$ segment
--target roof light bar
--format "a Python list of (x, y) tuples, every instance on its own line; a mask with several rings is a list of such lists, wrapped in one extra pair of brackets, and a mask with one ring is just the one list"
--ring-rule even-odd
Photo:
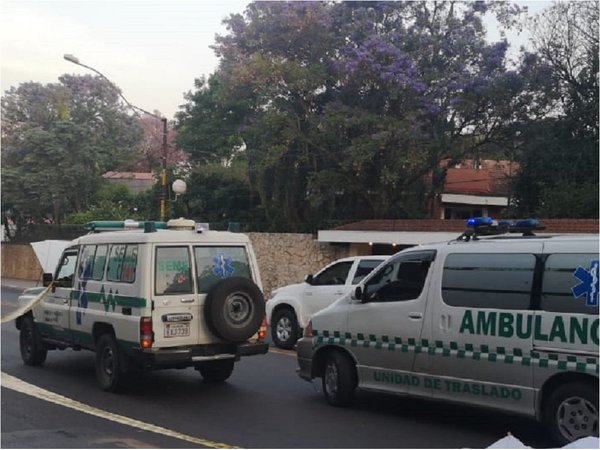
[(539, 224), (538, 219), (530, 219), (508, 220), (495, 221), (490, 217), (476, 217), (467, 219), (467, 226), (468, 230), (463, 233), (458, 239), (468, 241), (472, 239), (477, 239), (478, 236), (482, 236), (499, 235), (509, 233), (523, 233), (523, 236), (534, 236), (533, 230), (541, 230), (545, 228)]
[(481, 226), (488, 226), (493, 225), (494, 220), (490, 217), (474, 217), (476, 218), (471, 218), (467, 219), (467, 227), (470, 228), (475, 228)]
[(140, 221), (127, 220), (123, 221), (92, 221), (85, 224), (83, 228), (92, 232), (115, 231), (138, 229), (145, 229), (147, 225), (145, 224), (153, 224), (155, 229), (167, 229), (167, 223), (159, 221)]

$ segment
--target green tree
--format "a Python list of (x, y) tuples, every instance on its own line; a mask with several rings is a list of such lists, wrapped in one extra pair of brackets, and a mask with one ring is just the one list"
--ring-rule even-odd
[[(180, 211), (185, 215), (193, 218), (200, 222), (261, 222), (261, 212), (258, 207), (259, 200), (256, 191), (251, 188), (248, 177), (247, 165), (245, 161), (237, 159), (227, 166), (217, 163), (203, 165), (193, 169), (187, 180), (188, 189), (186, 194), (178, 199), (175, 206), (179, 206), (175, 213)], [(180, 208), (183, 203), (184, 208)]]
[[(446, 173), (440, 162), (480, 155), (486, 147), (503, 145), (506, 131), (525, 114), (527, 81), (519, 71), (505, 69), (506, 41), (487, 45), (482, 16), (491, 11), (508, 24), (520, 11), (512, 5), (501, 2), (348, 2), (332, 3), (310, 2), (262, 2), (249, 4), (244, 16), (235, 14), (226, 20), (230, 34), (217, 38), (216, 53), (221, 58), (219, 70), (191, 96), (179, 123), (180, 138), (204, 148), (217, 140), (204, 138), (220, 132), (219, 149), (232, 152), (234, 144), (247, 155), (250, 183), (257, 190), (268, 221), (275, 228), (342, 218), (383, 218), (420, 217), (427, 213), (426, 202), (441, 191)], [(429, 193), (423, 179), (432, 172)]]
[(98, 77), (65, 75), (59, 78), (59, 83), (45, 85), (31, 82), (9, 89), (2, 98), (2, 211), (19, 224), (49, 220), (61, 224), (66, 213), (84, 211), (93, 195), (100, 185), (102, 173), (127, 167), (128, 162), (138, 158), (137, 144), (141, 136), (141, 131), (134, 117), (128, 115), (114, 87)]
[(518, 153), (521, 166), (520, 176), (517, 181), (515, 198), (517, 214), (544, 217), (556, 217), (597, 218), (599, 214), (598, 112), (599, 108), (598, 88), (599, 66), (599, 2), (558, 2), (535, 19), (533, 33), (534, 41), (539, 57), (530, 65), (543, 71), (550, 84), (539, 93), (551, 100), (552, 109), (545, 120), (526, 122), (522, 128), (521, 143)]

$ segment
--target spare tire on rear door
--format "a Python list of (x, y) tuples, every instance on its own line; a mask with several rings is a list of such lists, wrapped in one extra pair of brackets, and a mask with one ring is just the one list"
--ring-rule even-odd
[(205, 302), (204, 313), (206, 322), (211, 332), (222, 339), (233, 342), (242, 342), (254, 335), (259, 329), (262, 323), (265, 312), (265, 302), (262, 292), (256, 284), (249, 279), (241, 277), (231, 277), (221, 281), (211, 288), (208, 293)]

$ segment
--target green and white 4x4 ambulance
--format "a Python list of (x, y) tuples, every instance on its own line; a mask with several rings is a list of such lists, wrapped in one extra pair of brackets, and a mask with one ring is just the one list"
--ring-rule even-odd
[[(480, 238), (470, 233), (453, 242), (420, 246), (397, 253), (367, 277), (354, 291), (315, 315), (298, 344), (299, 375), (307, 380), (321, 377), (324, 395), (331, 405), (349, 404), (356, 388), (476, 405), (534, 417), (546, 423), (556, 441), (561, 444), (586, 436), (598, 436), (598, 334), (599, 236), (499, 236)], [(490, 226), (477, 227), (489, 233)]]
[[(236, 233), (196, 230), (194, 221), (179, 220), (165, 222), (91, 222), (88, 226), (93, 232), (75, 240), (65, 249), (54, 274), (45, 274), (44, 280), (49, 286), (35, 306), (15, 321), (20, 333), (20, 348), (23, 361), (29, 365), (40, 365), (45, 361), (48, 350), (70, 348), (96, 351), (96, 374), (101, 389), (115, 390), (122, 386), (123, 376), (136, 369), (195, 367), (206, 381), (223, 381), (231, 375), (235, 362), (242, 356), (267, 353), (268, 345), (262, 341), (265, 306), (257, 262), (248, 236)], [(31, 300), (31, 293), (27, 293), (18, 300), (25, 302)], [(127, 229), (120, 231), (97, 231), (123, 227)]]

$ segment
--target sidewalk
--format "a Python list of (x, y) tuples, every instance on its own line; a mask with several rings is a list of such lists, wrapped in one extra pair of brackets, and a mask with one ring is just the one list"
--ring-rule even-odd
[(0, 280), (0, 284), (2, 288), (10, 289), (15, 290), (22, 291), (27, 288), (34, 287), (42, 287), (42, 280), (35, 281), (37, 280), (28, 280), (9, 278), (2, 277)]

